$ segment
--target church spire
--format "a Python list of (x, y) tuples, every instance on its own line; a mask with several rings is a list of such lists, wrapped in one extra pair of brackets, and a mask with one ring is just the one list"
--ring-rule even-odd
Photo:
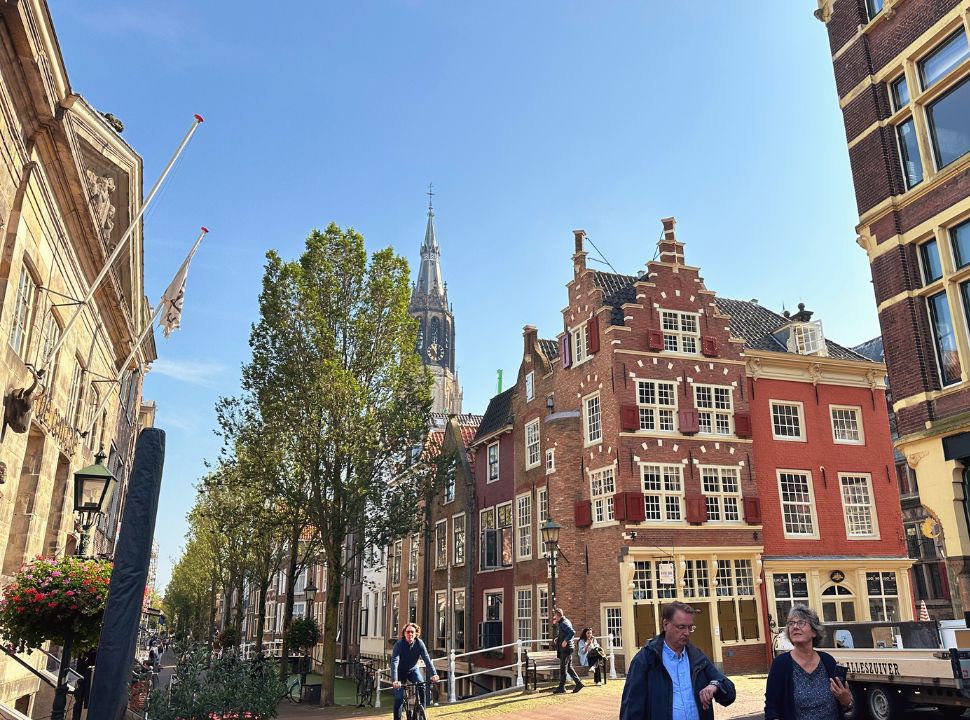
[(442, 281), (440, 266), (440, 249), (436, 241), (432, 200), (433, 194), (433, 186), (429, 182), (429, 200), (427, 226), (424, 241), (421, 247), (421, 260), (415, 292), (416, 296), (424, 296), (428, 298), (438, 298), (447, 305), (447, 289)]

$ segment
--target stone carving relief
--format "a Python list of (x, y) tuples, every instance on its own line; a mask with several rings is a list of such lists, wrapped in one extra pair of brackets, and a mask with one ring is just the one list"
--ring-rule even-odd
[(111, 202), (111, 194), (115, 189), (115, 180), (109, 176), (100, 176), (90, 170), (85, 170), (89, 186), (89, 195), (98, 225), (109, 236), (114, 226), (115, 208)]
[(809, 368), (809, 372), (813, 385), (817, 386), (822, 378), (822, 368), (820, 363), (813, 363)]
[(930, 453), (927, 451), (921, 451), (910, 454), (906, 456), (907, 463), (911, 469), (915, 469), (923, 458)]

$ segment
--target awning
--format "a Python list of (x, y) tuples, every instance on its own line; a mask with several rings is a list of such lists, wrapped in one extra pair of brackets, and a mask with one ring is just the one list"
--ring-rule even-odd
[(960, 460), (970, 464), (970, 432), (962, 432), (942, 439), (945, 460)]

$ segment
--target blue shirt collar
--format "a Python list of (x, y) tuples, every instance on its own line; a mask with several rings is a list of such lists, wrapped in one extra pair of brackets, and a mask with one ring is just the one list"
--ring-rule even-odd
[(663, 654), (667, 657), (675, 661), (681, 660), (685, 657), (686, 653), (686, 646), (679, 656), (677, 654), (665, 641), (662, 642), (663, 646)]

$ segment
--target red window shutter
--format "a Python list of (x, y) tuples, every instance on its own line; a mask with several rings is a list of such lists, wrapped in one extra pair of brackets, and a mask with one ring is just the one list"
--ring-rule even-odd
[(718, 354), (718, 343), (717, 338), (710, 336), (702, 336), (701, 341), (701, 350), (703, 355), (707, 357), (716, 357)]
[(593, 354), (599, 351), (600, 347), (599, 318), (596, 315), (587, 322), (586, 327), (587, 350), (589, 354)]
[(761, 524), (762, 522), (760, 499), (756, 497), (743, 497), (743, 508), (745, 521), (749, 524)]
[(626, 503), (627, 507), (626, 512), (627, 516), (626, 518), (628, 522), (643, 522), (645, 519), (645, 511), (644, 494), (640, 492), (629, 492), (625, 494), (626, 496)]
[(941, 588), (943, 596), (943, 599), (950, 600), (951, 596), (949, 582), (947, 572), (946, 561), (940, 561), (938, 564), (941, 583)]
[(627, 520), (627, 513), (626, 492), (619, 492), (614, 494), (613, 498), (614, 506), (614, 520), (623, 521)]
[(679, 429), (682, 434), (693, 434), (699, 432), (699, 416), (698, 411), (692, 408), (683, 408), (678, 411)]
[(586, 500), (584, 501), (579, 501), (575, 503), (575, 523), (577, 528), (584, 528), (592, 525), (592, 520), (591, 501)]
[(739, 437), (748, 438), (752, 437), (752, 426), (750, 413), (735, 413), (734, 417), (735, 429), (735, 434)]
[(702, 496), (691, 496), (686, 498), (687, 522), (691, 524), (701, 524), (707, 520), (706, 499)]
[(560, 338), (560, 356), (562, 360), (562, 366), (566, 368), (570, 367), (571, 363), (570, 348), (570, 335), (568, 332)]
[(620, 409), (621, 413), (621, 427), (623, 431), (638, 431), (640, 428), (640, 419), (639, 408), (635, 405), (622, 405)]
[(659, 330), (648, 330), (648, 350), (653, 351), (663, 351), (664, 347), (663, 333)]

